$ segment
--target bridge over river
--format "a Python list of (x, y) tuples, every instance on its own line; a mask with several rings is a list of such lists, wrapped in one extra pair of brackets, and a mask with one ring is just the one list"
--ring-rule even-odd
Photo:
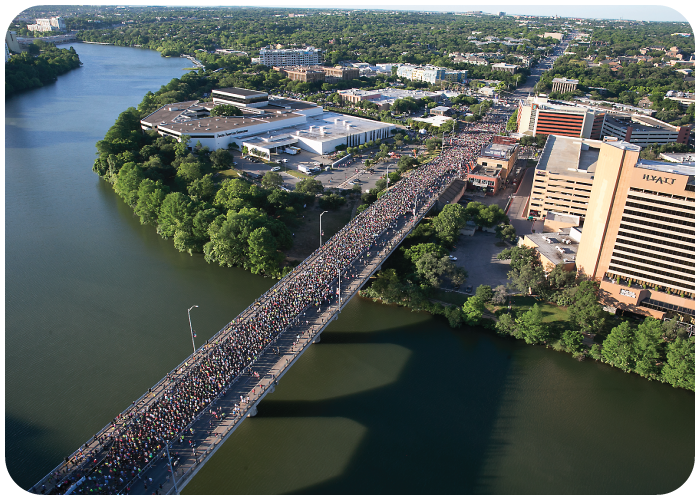
[(449, 196), (451, 201), (461, 193), (457, 169), (446, 166), (439, 158), (403, 178), (366, 210), (357, 216), (316, 251), (186, 359), (29, 490), (44, 494), (87, 493), (127, 494), (178, 493), (246, 418), (256, 415), (260, 401), (275, 389), (281, 378), (312, 344), (320, 341), (322, 332), (361, 288), (442, 196)]

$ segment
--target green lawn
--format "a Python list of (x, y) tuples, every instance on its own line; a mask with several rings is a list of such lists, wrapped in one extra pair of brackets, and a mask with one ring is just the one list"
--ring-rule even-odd
[[(511, 301), (512, 311), (517, 315), (524, 313), (534, 304), (538, 303), (542, 312), (544, 323), (558, 323), (562, 324), (568, 322), (568, 310), (564, 307), (542, 301), (538, 301), (536, 298), (529, 296), (512, 296)], [(487, 308), (492, 312), (498, 314), (503, 311), (507, 311), (507, 305), (499, 305), (487, 304)]]

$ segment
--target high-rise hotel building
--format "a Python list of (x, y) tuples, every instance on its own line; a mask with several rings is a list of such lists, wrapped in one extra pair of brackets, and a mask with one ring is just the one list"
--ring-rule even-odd
[[(579, 181), (575, 174), (585, 175), (588, 188), (581, 239), (575, 261), (579, 272), (600, 282), (601, 300), (609, 306), (640, 314), (661, 317), (668, 313), (682, 315), (686, 321), (694, 322), (695, 306), (695, 163), (669, 163), (639, 159), (640, 147), (620, 140), (586, 141), (550, 136), (547, 141), (569, 143), (569, 157), (542, 157), (538, 170), (543, 170), (549, 161), (558, 162), (565, 189), (574, 179), (572, 194)], [(581, 207), (572, 195), (567, 212), (566, 202), (560, 200), (561, 210), (549, 209), (561, 213), (578, 213)], [(538, 189), (535, 181), (532, 192)], [(569, 160), (570, 167), (562, 165)]]

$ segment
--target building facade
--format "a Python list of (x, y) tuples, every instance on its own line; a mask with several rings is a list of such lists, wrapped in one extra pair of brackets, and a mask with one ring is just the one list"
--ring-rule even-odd
[(680, 314), (685, 322), (694, 323), (695, 267), (695, 164), (677, 164), (640, 160), (638, 147), (620, 141), (608, 147), (594, 180), (593, 195), (596, 202), (588, 206), (579, 252), (576, 261), (579, 272), (600, 281), (602, 301), (608, 306), (625, 311), (661, 318), (668, 314)]
[(603, 127), (605, 112), (596, 110), (583, 106), (555, 104), (544, 97), (531, 97), (525, 100), (520, 100), (517, 118), (517, 129), (519, 133), (531, 135), (542, 134), (547, 135), (551, 134), (588, 139), (600, 139)]
[(604, 122), (602, 126), (602, 132), (604, 136), (612, 136), (617, 137), (625, 141), (642, 146), (647, 146), (655, 143), (659, 144), (663, 144), (676, 142), (684, 144), (688, 144), (690, 137), (691, 128), (686, 126), (674, 126), (649, 116), (635, 114), (623, 117), (606, 114)]
[[(268, 158), (280, 149), (291, 145), (319, 154), (326, 154), (334, 151), (337, 146), (358, 146), (367, 142), (390, 137), (395, 125), (325, 111), (315, 103), (281, 98), (270, 98), (266, 93), (237, 88), (227, 88), (212, 90), (213, 102), (189, 101), (165, 105), (141, 120), (141, 128), (145, 131), (156, 131), (159, 135), (172, 137), (179, 141), (188, 136), (188, 147), (191, 148), (198, 142), (212, 150), (229, 147), (233, 142), (238, 148), (249, 146), (263, 152)], [(242, 109), (242, 116), (211, 116), (211, 109), (220, 104), (232, 104)]]
[(594, 177), (603, 142), (550, 135), (547, 139), (545, 146), (536, 166), (528, 207), (528, 215), (537, 218), (545, 218), (549, 212), (578, 216), (584, 220), (591, 195)]
[(322, 50), (311, 47), (307, 47), (303, 49), (278, 49), (264, 48), (260, 50), (260, 54), (256, 61), (260, 64), (272, 67), (277, 66), (283, 67), (286, 66), (310, 66), (317, 65), (323, 62), (322, 57)]
[(28, 24), (26, 28), (30, 31), (48, 32), (53, 31), (64, 31), (66, 28), (63, 18), (59, 16), (60, 17), (54, 17), (47, 19), (36, 19), (34, 24)]
[(572, 92), (576, 90), (578, 85), (579, 81), (574, 79), (560, 78), (554, 78), (552, 82), (552, 92), (564, 93), (568, 92)]

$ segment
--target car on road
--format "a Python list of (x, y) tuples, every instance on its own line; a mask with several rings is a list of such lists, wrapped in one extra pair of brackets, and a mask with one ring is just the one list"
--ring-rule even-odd
[(281, 170), (281, 167), (277, 166), (271, 168), (271, 171), (274, 172)]
[(354, 180), (350, 182), (353, 184), (361, 184), (361, 181), (358, 179), (354, 179)]
[(471, 293), (473, 288), (471, 285), (466, 287), (466, 291), (467, 293)]
[(450, 261), (454, 261), (458, 260), (457, 258), (451, 255), (449, 255), (449, 259)]

